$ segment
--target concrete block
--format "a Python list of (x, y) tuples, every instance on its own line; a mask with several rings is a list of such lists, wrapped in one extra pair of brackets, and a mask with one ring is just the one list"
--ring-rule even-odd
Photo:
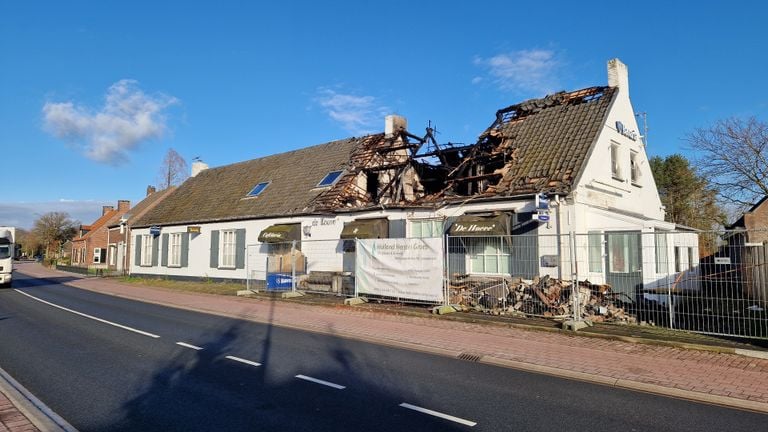
[(367, 303), (367, 299), (360, 297), (352, 297), (354, 298), (349, 298), (344, 300), (344, 304), (347, 305), (356, 305), (360, 304)]
[(237, 292), (237, 296), (249, 297), (255, 295), (255, 292), (248, 290), (238, 290)]
[(593, 326), (592, 322), (587, 320), (575, 321), (577, 320), (569, 320), (562, 323), (562, 328), (566, 330), (577, 331), (581, 329)]
[(292, 298), (304, 296), (304, 293), (299, 291), (289, 291), (281, 294), (281, 298)]
[(457, 312), (457, 308), (451, 305), (445, 306), (447, 305), (442, 305), (444, 306), (437, 306), (433, 308), (432, 309), (432, 313), (440, 315)]

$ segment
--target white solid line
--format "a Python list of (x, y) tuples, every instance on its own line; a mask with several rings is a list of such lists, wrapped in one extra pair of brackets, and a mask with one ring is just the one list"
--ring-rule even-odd
[(303, 375), (296, 375), (295, 378), (297, 378), (308, 381), (327, 386), (337, 389), (345, 389), (345, 386), (342, 386), (337, 384), (322, 380)]
[(467, 420), (457, 417), (435, 411), (413, 405), (406, 403), (401, 403), (399, 406), (420, 412), (441, 418), (472, 427), (478, 423), (471, 421)]
[(203, 350), (203, 348), (198, 346), (193, 345), (182, 342), (176, 342), (177, 345), (195, 350)]
[(235, 361), (239, 362), (253, 366), (261, 366), (261, 364), (260, 363), (248, 360), (233, 356), (226, 356), (225, 358)]
[(49, 302), (14, 288), (14, 291), (40, 302), (48, 305), (74, 314), (100, 322), (133, 332), (146, 336), (154, 338), (160, 338), (160, 336), (116, 323), (103, 319), (80, 312)]

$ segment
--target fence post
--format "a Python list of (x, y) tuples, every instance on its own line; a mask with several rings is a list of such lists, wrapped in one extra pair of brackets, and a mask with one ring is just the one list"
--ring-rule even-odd
[(250, 249), (248, 245), (246, 245), (245, 258), (246, 281), (246, 290), (251, 291), (250, 286), (250, 266), (249, 260), (250, 262), (249, 255)]
[(358, 279), (359, 275), (358, 266), (358, 254), (357, 252), (359, 247), (358, 240), (357, 238), (354, 239), (355, 245), (355, 254), (354, 277), (354, 298), (355, 298), (359, 297), (358, 288)]
[(292, 240), (291, 255), (291, 291), (294, 292), (296, 291), (296, 253), (295, 255), (296, 247), (296, 240)]
[(444, 273), (443, 279), (444, 299), (443, 306), (450, 306), (450, 294), (449, 290), (450, 282), (450, 271), (449, 246), (449, 239), (447, 233), (442, 237), (443, 245)]
[(572, 300), (573, 304), (572, 311), (574, 321), (578, 322), (582, 321), (582, 316), (580, 300), (580, 291), (578, 283), (578, 267), (576, 261), (577, 256), (576, 251), (576, 242), (575, 233), (572, 229), (569, 233), (569, 251), (571, 266), (572, 292)]

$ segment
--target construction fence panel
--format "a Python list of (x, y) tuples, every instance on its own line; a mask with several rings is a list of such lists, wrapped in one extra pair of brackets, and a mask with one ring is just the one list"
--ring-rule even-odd
[(354, 247), (354, 240), (314, 240), (301, 242), (301, 252), (305, 259), (305, 268), (302, 276), (297, 279), (297, 289), (304, 292), (349, 297), (355, 296), (354, 267), (355, 254)]
[(495, 314), (555, 317), (568, 317), (571, 313), (571, 282), (574, 276), (573, 271), (570, 237), (566, 235), (508, 235), (504, 236), (446, 236), (446, 273), (448, 297), (451, 304)]

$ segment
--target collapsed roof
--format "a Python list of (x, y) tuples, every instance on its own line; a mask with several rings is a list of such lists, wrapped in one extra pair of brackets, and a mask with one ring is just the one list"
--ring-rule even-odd
[[(616, 93), (615, 87), (592, 87), (572, 92), (561, 92), (538, 99), (532, 99), (497, 111), (495, 120), (480, 136), (475, 145), (437, 144), (430, 127), (423, 137), (413, 135), (403, 128), (387, 134), (377, 134), (342, 140), (207, 170), (189, 179), (158, 205), (135, 222), (135, 226), (163, 225), (357, 211), (378, 207), (433, 207), (473, 197), (478, 198), (525, 195), (539, 192), (569, 194), (576, 178), (585, 165), (591, 147), (596, 140)], [(341, 171), (330, 186), (320, 182), (327, 174)], [(256, 186), (262, 185), (257, 196), (248, 193)]]

